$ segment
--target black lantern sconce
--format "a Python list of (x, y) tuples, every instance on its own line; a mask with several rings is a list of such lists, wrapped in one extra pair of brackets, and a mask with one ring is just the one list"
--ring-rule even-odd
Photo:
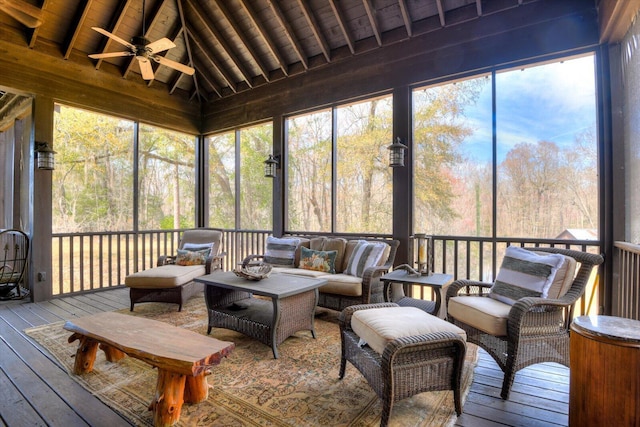
[(37, 168), (41, 170), (54, 170), (54, 155), (56, 153), (52, 148), (50, 144), (46, 142), (39, 142), (35, 141), (36, 164)]
[(408, 147), (401, 143), (400, 137), (397, 137), (394, 143), (387, 147), (390, 151), (389, 162), (389, 167), (400, 167), (404, 166), (404, 155), (405, 151)]
[(270, 154), (267, 160), (264, 161), (265, 167), (265, 177), (275, 178), (277, 175), (277, 170), (280, 164), (279, 160), (281, 156), (274, 156)]
[(433, 256), (433, 242), (432, 237), (425, 234), (414, 234), (414, 241), (417, 246), (416, 262), (417, 268), (421, 275), (429, 275), (433, 274), (434, 261)]

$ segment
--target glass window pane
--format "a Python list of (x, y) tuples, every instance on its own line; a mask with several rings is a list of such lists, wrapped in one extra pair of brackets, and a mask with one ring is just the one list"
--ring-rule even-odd
[(492, 232), (492, 96), (490, 75), (477, 78), (414, 90), (412, 97), (413, 108), (414, 186), (414, 231), (431, 234), (471, 236), (490, 236)]
[(120, 231), (133, 229), (133, 134), (134, 122), (61, 105), (56, 105), (54, 117), (54, 145), (56, 152), (56, 163), (52, 178), (53, 216), (52, 227), (54, 233), (100, 231)]
[[(272, 152), (273, 144), (273, 128), (272, 123), (268, 123), (240, 130), (240, 209), (240, 228), (254, 230), (271, 230), (273, 226), (272, 218), (273, 179), (264, 176), (264, 162)], [(280, 168), (277, 173), (282, 173)]]
[(287, 127), (287, 154), (288, 158), (287, 191), (288, 208), (287, 215), (288, 221), (287, 230), (296, 231), (331, 232), (331, 224), (332, 186), (331, 178), (332, 156), (332, 116), (331, 111), (323, 111), (288, 119), (286, 123)]
[(598, 210), (596, 108), (594, 55), (517, 70), (506, 71), (496, 75), (498, 185), (497, 204), (497, 235), (514, 237), (595, 239), (598, 235)]
[(235, 228), (235, 178), (236, 174), (235, 167), (235, 131), (207, 137), (206, 142), (208, 146), (209, 154), (209, 208), (208, 212), (209, 218), (209, 225), (212, 227), (231, 229)]
[(138, 183), (139, 211), (139, 229), (144, 230), (193, 228), (195, 223), (195, 157), (196, 137), (151, 126), (140, 124), (139, 129), (139, 179)]
[(392, 96), (386, 97), (341, 107), (337, 109), (337, 169), (336, 192), (337, 199), (335, 228), (337, 232), (356, 233), (392, 233), (392, 168), (388, 167), (389, 152), (387, 148), (392, 142)]

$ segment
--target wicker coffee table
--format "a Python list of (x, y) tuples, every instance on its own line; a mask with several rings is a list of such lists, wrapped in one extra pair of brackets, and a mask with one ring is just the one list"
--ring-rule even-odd
[[(277, 346), (294, 333), (301, 330), (310, 330), (315, 339), (314, 319), (315, 309), (318, 299), (318, 288), (326, 283), (326, 280), (309, 278), (292, 275), (272, 273), (268, 278), (258, 281), (253, 281), (238, 277), (232, 272), (218, 272), (196, 278), (195, 281), (205, 284), (205, 297), (208, 314), (208, 334), (216, 327), (234, 330), (256, 339), (272, 348), (274, 358), (278, 358)], [(265, 298), (254, 298), (259, 295)]]

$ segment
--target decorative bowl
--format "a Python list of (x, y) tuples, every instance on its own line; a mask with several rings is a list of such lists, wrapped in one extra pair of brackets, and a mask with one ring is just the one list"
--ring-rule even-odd
[(234, 273), (239, 277), (249, 280), (258, 281), (263, 279), (269, 277), (272, 269), (272, 266), (268, 264), (261, 261), (250, 261), (250, 257), (246, 258), (240, 267), (233, 270)]

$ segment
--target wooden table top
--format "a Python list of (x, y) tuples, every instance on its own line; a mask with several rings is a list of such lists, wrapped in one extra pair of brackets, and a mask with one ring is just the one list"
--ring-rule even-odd
[(218, 364), (222, 358), (231, 352), (236, 347), (234, 343), (220, 340), (162, 322), (141, 317), (111, 312), (105, 312), (68, 321), (62, 326), (67, 330), (96, 340), (118, 349), (129, 355), (157, 367), (180, 373), (194, 375), (200, 372), (202, 367)]
[(217, 272), (199, 277), (194, 280), (205, 284), (224, 288), (249, 292), (254, 294), (278, 299), (315, 289), (327, 283), (326, 279), (319, 279), (287, 274), (273, 273), (267, 278), (257, 281), (253, 281), (236, 276), (233, 272)]

